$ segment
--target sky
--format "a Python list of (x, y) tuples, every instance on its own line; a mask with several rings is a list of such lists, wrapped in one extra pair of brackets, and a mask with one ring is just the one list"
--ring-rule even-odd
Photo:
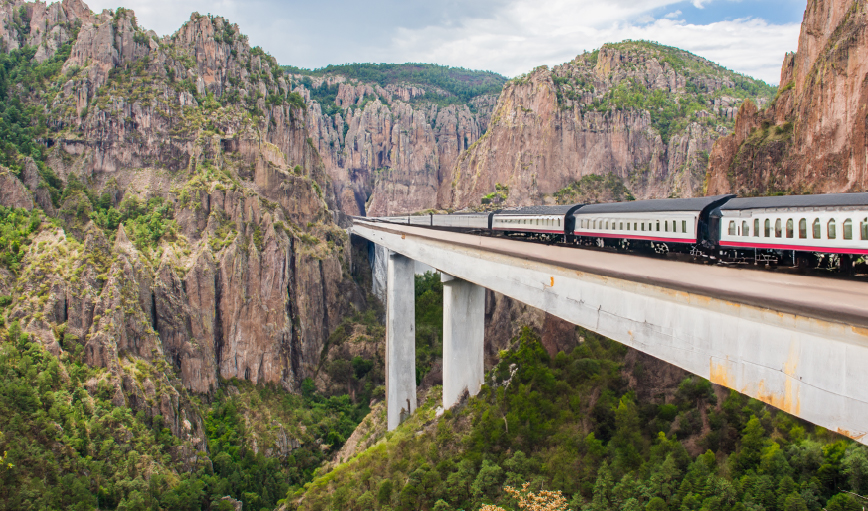
[(495, 71), (509, 77), (521, 75), (544, 63), (550, 66), (567, 62), (584, 51), (592, 51), (607, 42), (642, 39), (682, 48), (741, 73), (778, 85), (784, 54), (795, 50), (807, 0), (366, 0), (84, 0), (94, 12), (123, 6), (134, 10), (140, 25), (163, 36), (174, 33), (193, 13), (220, 15), (237, 24), (253, 45), (259, 45), (283, 64), (309, 68), (356, 62), (394, 63), (421, 62)]

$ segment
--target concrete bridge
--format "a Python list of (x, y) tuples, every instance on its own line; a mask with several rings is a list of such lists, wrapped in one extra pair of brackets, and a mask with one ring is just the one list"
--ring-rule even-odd
[(484, 288), (488, 288), (627, 345), (716, 383), (739, 391), (813, 423), (868, 445), (868, 285), (860, 282), (703, 265), (429, 229), (414, 226), (380, 223), (356, 218), (351, 232), (389, 250), (387, 294), (387, 388), (388, 428), (392, 430), (416, 407), (414, 297), (414, 260), (440, 270), (444, 284), (443, 408), (455, 404), (465, 389), (476, 395), (483, 381)]

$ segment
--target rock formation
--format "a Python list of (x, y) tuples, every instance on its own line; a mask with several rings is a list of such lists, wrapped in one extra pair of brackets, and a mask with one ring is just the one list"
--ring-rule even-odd
[(747, 102), (739, 110), (733, 134), (719, 140), (712, 151), (708, 171), (708, 194), (733, 192), (745, 195), (766, 194), (776, 192), (799, 193), (816, 193), (864, 191), (868, 185), (868, 46), (868, 3), (858, 0), (810, 0), (804, 16), (797, 52), (786, 56), (782, 66), (780, 87), (774, 101), (763, 110)]
[[(448, 176), (460, 153), (479, 139), (486, 130), (495, 98), (491, 96), (477, 96), (468, 104), (451, 104), (444, 106), (425, 100), (426, 93), (449, 94), (435, 88), (410, 85), (388, 85), (384, 88), (379, 85), (349, 82), (342, 76), (334, 76), (310, 83), (309, 87), (333, 86), (338, 88), (333, 104), (343, 111), (330, 115), (324, 112), (324, 105), (312, 100), (308, 105), (308, 128), (313, 136), (312, 140), (335, 186), (341, 209), (345, 214), (379, 216), (397, 212), (418, 211), (436, 206), (441, 182)], [(310, 98), (308, 88), (301, 84), (297, 90)]]
[(598, 52), (586, 53), (551, 70), (544, 66), (508, 83), (499, 98), (487, 133), (459, 158), (451, 176), (442, 183), (440, 206), (454, 208), (477, 207), (493, 196), (502, 205), (526, 205), (555, 201), (551, 195), (588, 175), (614, 175), (638, 198), (702, 195), (707, 156), (716, 138), (728, 132), (736, 109), (745, 96), (762, 103), (769, 89), (764, 84), (729, 71), (686, 52), (647, 42), (628, 42), (603, 46)]
[(64, 352), (94, 366), (106, 368), (105, 380), (116, 388), (115, 404), (161, 416), (174, 435), (189, 440), (193, 453), (204, 448), (200, 418), (190, 404), (187, 393), (211, 393), (222, 379), (236, 378), (297, 391), (302, 380), (314, 375), (324, 343), (350, 309), (364, 307), (364, 293), (349, 279), (350, 253), (348, 235), (336, 224), (337, 197), (305, 122), (306, 112), (272, 57), (250, 47), (238, 28), (221, 18), (193, 14), (179, 31), (162, 39), (138, 26), (133, 11), (121, 9), (94, 14), (78, 0), (48, 5), (17, 0), (0, 5), (0, 39), (6, 52), (36, 46), (35, 61), (57, 65), (42, 86), (15, 90), (24, 104), (42, 105), (47, 121), (43, 158), (20, 155), (15, 172), (0, 168), (0, 205), (29, 209), (37, 205), (49, 216), (57, 215), (60, 228), (44, 223), (23, 258), (17, 278), (4, 278), (0, 294), (12, 296), (7, 317), (57, 355)]

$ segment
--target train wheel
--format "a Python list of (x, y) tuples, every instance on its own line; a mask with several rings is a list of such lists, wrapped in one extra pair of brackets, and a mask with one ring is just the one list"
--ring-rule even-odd
[(596, 239), (595, 243), (597, 247), (601, 248), (605, 247), (605, 240), (602, 238), (596, 238)]
[(653, 243), (652, 241), (651, 245), (655, 253), (659, 255), (664, 255), (669, 253), (670, 249), (666, 243)]

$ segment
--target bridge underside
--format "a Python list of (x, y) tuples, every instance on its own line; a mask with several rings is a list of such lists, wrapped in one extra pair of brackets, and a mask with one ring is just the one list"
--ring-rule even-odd
[[(841, 306), (840, 318), (807, 307), (762, 306), (761, 300), (747, 292), (745, 300), (736, 300), (722, 289), (723, 299), (688, 288), (608, 275), (528, 257), (528, 243), (499, 239), (498, 251), (493, 249), (489, 238), (449, 232), (448, 241), (423, 229), (356, 221), (353, 233), (414, 260), (424, 263), (456, 278), (488, 288), (627, 345), (700, 376), (770, 404), (789, 413), (868, 444), (868, 328), (853, 325), (859, 311)], [(677, 268), (698, 266), (659, 260), (677, 271), (707, 271), (710, 279), (727, 279), (713, 268)], [(562, 247), (541, 247), (560, 258), (574, 258), (584, 251)], [(613, 258), (643, 259), (627, 255), (601, 254)], [(823, 292), (817, 291), (812, 300), (824, 300)], [(804, 292), (803, 288), (792, 286), (790, 294)], [(747, 274), (745, 270), (727, 270), (736, 273)]]

